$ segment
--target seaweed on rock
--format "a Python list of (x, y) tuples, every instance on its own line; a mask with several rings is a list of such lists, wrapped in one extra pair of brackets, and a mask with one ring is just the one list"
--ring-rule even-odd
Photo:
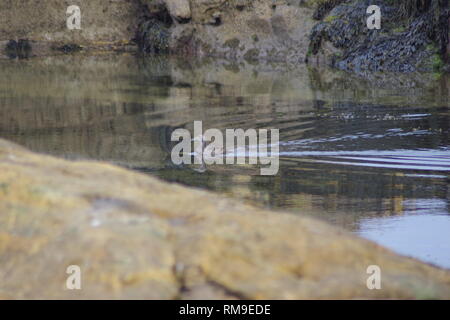
[(135, 39), (134, 39), (138, 45), (141, 52), (148, 54), (169, 53), (170, 29), (173, 23), (173, 20), (165, 6), (161, 6), (157, 11), (149, 12), (144, 16), (139, 24), (136, 34)]
[[(346, 3), (328, 2), (335, 5), (329, 12), (326, 17), (313, 28), (310, 37), (309, 56), (323, 53), (328, 56), (331, 65), (339, 69), (359, 72), (366, 71), (391, 71), (402, 72), (425, 71), (439, 71), (444, 64), (448, 44), (449, 20), (448, 0), (403, 0), (399, 1), (377, 0), (354, 0)], [(366, 8), (373, 4), (380, 6), (383, 13), (382, 30), (369, 30), (366, 26)], [(336, 50), (334, 53), (324, 52), (323, 48), (324, 42), (330, 42)], [(442, 63), (435, 63), (438, 59)]]

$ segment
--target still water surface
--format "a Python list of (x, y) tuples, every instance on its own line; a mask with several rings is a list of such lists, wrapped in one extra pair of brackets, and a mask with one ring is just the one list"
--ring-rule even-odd
[[(287, 210), (293, 214), (314, 216), (384, 245), (396, 251), (450, 269), (450, 113), (449, 108), (450, 78), (438, 78), (434, 75), (372, 75), (367, 79), (328, 70), (313, 70), (303, 66), (235, 64), (227, 61), (205, 61), (201, 63), (162, 57), (144, 59), (131, 56), (106, 55), (102, 56), (73, 56), (15, 61), (0, 61), (0, 136), (37, 151), (71, 159), (93, 159), (106, 161), (187, 185), (208, 189), (264, 207)], [(281, 171), (274, 177), (259, 176), (259, 169), (251, 166), (210, 166), (203, 168), (173, 165), (170, 160), (170, 134), (177, 128), (192, 129), (194, 120), (202, 120), (204, 129), (213, 128), (276, 128), (280, 129)]]

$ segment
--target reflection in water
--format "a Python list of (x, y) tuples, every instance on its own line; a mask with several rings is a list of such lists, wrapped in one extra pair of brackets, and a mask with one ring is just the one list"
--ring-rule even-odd
[[(95, 57), (69, 56), (55, 58), (0, 62), (0, 136), (19, 143), (33, 150), (73, 159), (95, 159), (107, 161), (189, 185), (209, 189), (234, 197), (242, 198), (261, 206), (286, 209), (296, 214), (314, 215), (385, 245), (399, 252), (450, 268), (450, 193), (449, 189), (450, 155), (449, 135), (450, 115), (448, 102), (450, 83), (448, 78), (434, 79), (432, 75), (408, 75), (404, 77), (375, 75), (369, 80), (356, 79), (346, 74), (277, 65), (239, 65), (224, 61), (190, 62), (159, 57), (145, 60), (130, 56), (108, 56)], [(281, 160), (279, 174), (273, 177), (259, 176), (259, 168), (251, 166), (208, 166), (205, 172), (194, 167), (175, 166), (170, 162), (171, 134), (177, 127), (192, 130), (194, 120), (203, 120), (204, 129), (279, 128)]]

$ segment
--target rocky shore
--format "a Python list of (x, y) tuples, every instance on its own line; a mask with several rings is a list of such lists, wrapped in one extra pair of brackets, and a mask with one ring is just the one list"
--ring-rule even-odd
[[(19, 146), (0, 140), (0, 271), (0, 297), (6, 299), (24, 298), (35, 299), (55, 298), (74, 299), (88, 298), (161, 299), (311, 299), (316, 298), (357, 299), (361, 298), (450, 299), (450, 272), (411, 259), (399, 256), (382, 247), (316, 220), (279, 212), (269, 212), (207, 192), (166, 183), (151, 177), (100, 162), (72, 162), (30, 152)], [(82, 290), (66, 290), (67, 266), (78, 265), (82, 273)], [(366, 284), (369, 276), (366, 272), (369, 265), (378, 265), (381, 269), (381, 290), (369, 290)]]
[[(112, 51), (142, 51), (148, 54), (165, 53), (195, 57), (210, 56), (250, 62), (255, 61), (284, 61), (294, 63), (327, 64), (339, 69), (355, 72), (374, 71), (388, 71), (403, 72), (422, 71), (439, 72), (447, 70), (449, 51), (449, 14), (448, 1), (436, 0), (425, 1), (407, 0), (396, 1), (382, 0), (242, 0), (134, 0), (109, 2), (76, 0), (70, 1), (46, 0), (37, 9), (30, 0), (0, 3), (0, 49), (4, 56), (12, 58), (66, 53), (80, 50), (91, 51), (105, 50)], [(366, 25), (367, 7), (376, 4), (382, 9), (382, 30), (369, 30)], [(66, 26), (66, 8), (70, 5), (79, 5), (81, 12), (81, 30), (68, 30)]]

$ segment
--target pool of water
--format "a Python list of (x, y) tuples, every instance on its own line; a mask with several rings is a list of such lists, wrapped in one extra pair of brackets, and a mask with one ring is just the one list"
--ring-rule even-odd
[[(183, 184), (215, 191), (229, 197), (242, 199), (258, 206), (288, 211), (293, 214), (314, 216), (386, 246), (397, 252), (450, 269), (450, 113), (449, 108), (450, 78), (419, 74), (399, 75), (373, 74), (363, 78), (326, 69), (318, 70), (300, 66), (237, 63), (215, 60), (198, 62), (164, 57), (142, 58), (129, 55), (101, 55), (97, 56), (65, 56), (41, 59), (0, 61), (0, 137), (16, 142), (33, 150), (70, 159), (92, 159), (106, 161)], [(171, 133), (178, 128), (192, 129), (194, 120), (203, 120), (204, 130), (211, 128), (225, 129), (276, 128), (280, 130), (280, 170), (276, 176), (261, 176), (257, 167), (246, 165), (210, 165), (200, 169), (195, 166), (175, 166), (171, 161)]]

